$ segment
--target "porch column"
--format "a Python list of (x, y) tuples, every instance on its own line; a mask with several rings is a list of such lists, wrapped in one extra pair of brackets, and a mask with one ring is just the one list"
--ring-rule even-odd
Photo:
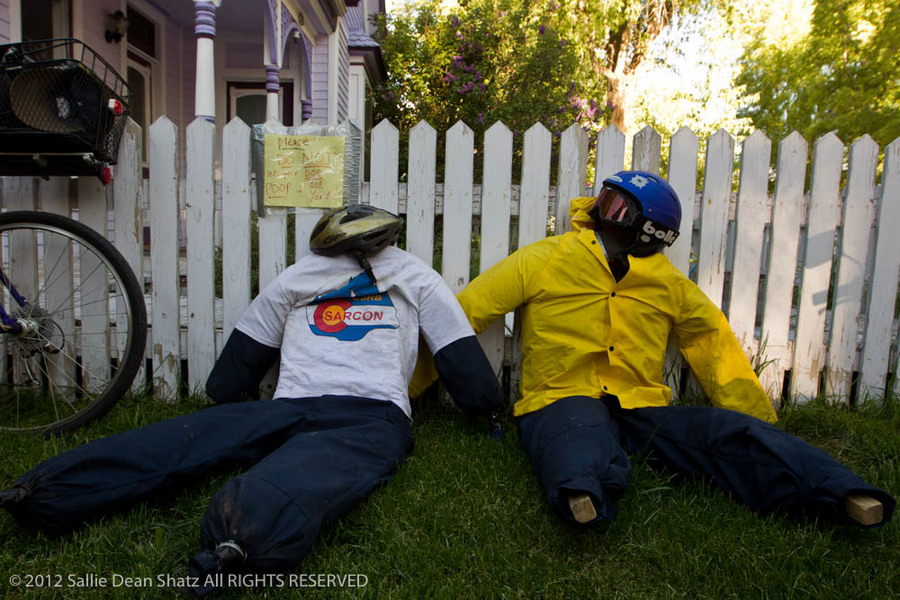
[[(279, 108), (279, 97), (278, 99), (280, 77), (279, 79), (280, 68), (276, 65), (271, 65), (265, 64), (267, 101), (266, 108), (266, 120), (281, 120), (281, 114)], [(285, 98), (285, 102), (292, 101), (292, 99)]]
[(216, 9), (220, 2), (195, 0), (196, 69), (195, 78), (195, 116), (200, 116), (215, 124), (215, 78), (214, 57), (215, 19)]

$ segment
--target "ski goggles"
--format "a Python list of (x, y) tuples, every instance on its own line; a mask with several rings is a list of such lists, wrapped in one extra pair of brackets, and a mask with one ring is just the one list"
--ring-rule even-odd
[(633, 199), (618, 191), (612, 188), (607, 187), (603, 187), (597, 197), (592, 209), (599, 218), (605, 221), (625, 226), (632, 226), (642, 215), (641, 209)]

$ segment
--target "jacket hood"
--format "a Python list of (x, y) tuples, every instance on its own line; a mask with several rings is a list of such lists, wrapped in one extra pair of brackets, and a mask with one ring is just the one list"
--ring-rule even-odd
[(572, 227), (575, 231), (580, 231), (586, 229), (594, 230), (594, 221), (588, 214), (596, 199), (594, 196), (589, 197), (579, 197), (573, 198), (570, 202), (569, 214)]

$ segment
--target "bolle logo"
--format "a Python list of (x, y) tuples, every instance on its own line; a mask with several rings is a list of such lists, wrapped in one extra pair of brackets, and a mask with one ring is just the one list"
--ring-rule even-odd
[(653, 237), (669, 246), (671, 246), (678, 236), (678, 232), (668, 229), (658, 229), (652, 221), (646, 220), (643, 225), (642, 229), (643, 235), (639, 236), (642, 242), (649, 242)]
[(347, 236), (345, 232), (337, 232), (332, 234), (325, 238), (324, 243), (330, 244), (339, 240)]

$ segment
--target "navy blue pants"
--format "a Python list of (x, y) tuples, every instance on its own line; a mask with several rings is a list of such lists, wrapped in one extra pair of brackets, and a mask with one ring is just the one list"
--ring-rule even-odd
[(632, 470), (628, 454), (646, 455), (648, 463), (661, 465), (679, 473), (704, 478), (719, 486), (732, 497), (760, 513), (782, 513), (797, 517), (808, 516), (834, 522), (858, 524), (846, 515), (844, 498), (853, 494), (866, 494), (884, 503), (884, 523), (891, 519), (896, 502), (890, 495), (870, 485), (820, 449), (768, 423), (736, 411), (707, 407), (675, 406), (632, 409), (620, 408), (617, 398), (568, 397), (519, 418), (518, 425), (522, 442), (551, 505), (566, 519), (575, 522), (567, 503), (568, 493), (585, 492), (591, 496), (598, 515), (596, 521), (610, 520), (616, 515), (616, 502), (625, 490)]
[(233, 539), (249, 554), (243, 568), (253, 572), (283, 571), (292, 567), (308, 552), (320, 531), (364, 499), (376, 486), (392, 477), (414, 446), (408, 417), (392, 402), (350, 397), (325, 396), (318, 398), (277, 400), (221, 405), (103, 438), (48, 459), (21, 477), (15, 486), (25, 491), (20, 501), (4, 507), (21, 523), (52, 533), (63, 532), (95, 518), (180, 487), (218, 469), (239, 464), (254, 464), (246, 472), (229, 480), (213, 497), (201, 523), (201, 544), (206, 547)]

